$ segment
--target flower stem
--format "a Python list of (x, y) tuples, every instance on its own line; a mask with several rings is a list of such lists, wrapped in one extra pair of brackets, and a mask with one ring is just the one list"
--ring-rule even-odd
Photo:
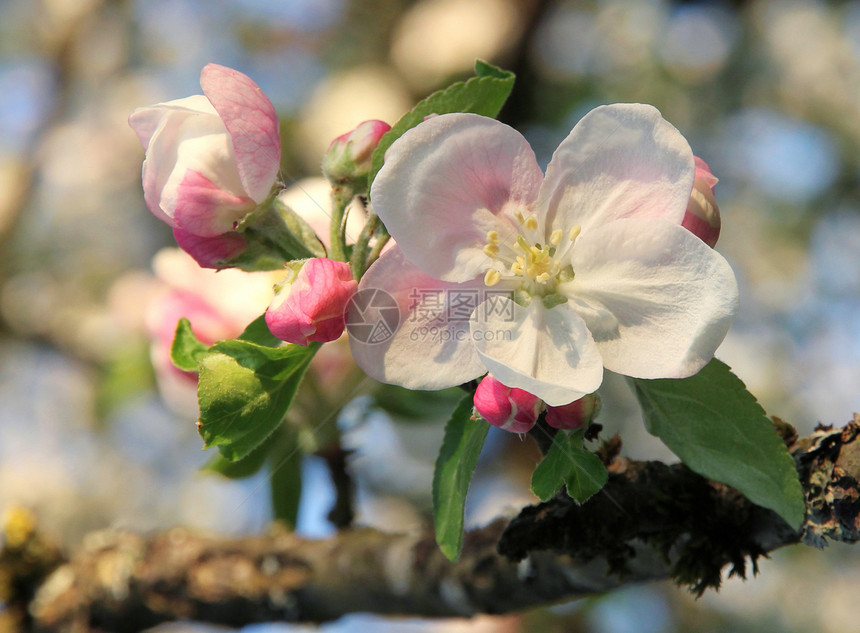
[(366, 261), (370, 250), (369, 242), (375, 231), (379, 222), (378, 217), (371, 212), (367, 221), (353, 247), (351, 258), (351, 268), (354, 279), (359, 280), (366, 269), (367, 265)]
[(340, 184), (333, 187), (332, 192), (332, 212), (330, 230), (330, 244), (329, 253), (332, 259), (347, 262), (345, 231), (347, 217), (346, 210), (348, 206), (354, 197), (354, 192), (353, 188), (345, 184)]
[(365, 265), (365, 270), (375, 261), (379, 258), (381, 252), (391, 237), (386, 228), (380, 221), (377, 225), (375, 233), (376, 241), (367, 258)]

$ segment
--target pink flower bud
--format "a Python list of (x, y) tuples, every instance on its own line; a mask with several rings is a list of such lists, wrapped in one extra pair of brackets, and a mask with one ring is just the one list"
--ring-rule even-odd
[(713, 174), (707, 164), (700, 157), (695, 157), (695, 180), (682, 225), (713, 248), (719, 237), (721, 226), (720, 213), (714, 196), (713, 189), (718, 180)]
[(279, 123), (273, 105), (252, 80), (236, 70), (209, 63), (201, 72), (201, 86), (204, 94), (136, 109), (129, 118), (129, 123), (136, 133), (146, 152), (141, 173), (145, 200), (152, 213), (173, 227), (201, 237), (214, 237), (228, 232), (269, 195), (280, 167)]
[(547, 406), (546, 423), (555, 428), (566, 430), (587, 427), (600, 411), (601, 403), (599, 396), (595, 394), (589, 394), (569, 404), (555, 407)]
[(178, 245), (196, 261), (201, 267), (219, 270), (228, 267), (230, 263), (247, 250), (248, 244), (247, 239), (243, 234), (236, 232), (227, 233), (213, 237), (201, 237), (180, 229), (174, 229), (173, 233)]
[(265, 320), (272, 334), (285, 341), (305, 346), (312, 342), (326, 342), (335, 340), (342, 334), (345, 327), (345, 311), (349, 301), (357, 289), (358, 284), (353, 278), (348, 264), (323, 258), (306, 260), (293, 281), (279, 290), (267, 310)]
[(330, 181), (335, 182), (358, 179), (366, 176), (370, 172), (372, 155), (381, 138), (391, 127), (383, 121), (369, 120), (360, 124), (352, 131), (338, 137), (332, 141), (322, 162), (322, 171)]
[(526, 433), (535, 425), (543, 404), (540, 399), (524, 390), (505, 386), (489, 374), (479, 383), (474, 396), (474, 405), (476, 410), (487, 422), (504, 430), (516, 433)]

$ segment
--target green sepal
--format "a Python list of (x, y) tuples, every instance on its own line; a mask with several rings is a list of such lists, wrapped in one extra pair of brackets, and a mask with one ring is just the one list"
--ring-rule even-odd
[(305, 257), (309, 256), (318, 257), (326, 257), (326, 251), (325, 247), (311, 226), (298, 214), (279, 199), (275, 198), (274, 203), (274, 207), (280, 216), (290, 234), (296, 238), (306, 249), (309, 255), (303, 255), (298, 257)]

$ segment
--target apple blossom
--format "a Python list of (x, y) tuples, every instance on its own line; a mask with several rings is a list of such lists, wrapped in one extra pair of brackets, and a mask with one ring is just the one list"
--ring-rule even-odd
[(714, 247), (719, 237), (721, 226), (721, 220), (719, 210), (713, 192), (718, 179), (714, 176), (706, 162), (699, 157), (695, 157), (695, 180), (682, 225), (696, 235), (710, 246)]
[(488, 373), (479, 384), (475, 392), (473, 401), (475, 409), (487, 422), (504, 430), (516, 433), (526, 433), (534, 426), (543, 407), (541, 400), (535, 396), (521, 389), (507, 387)]
[(265, 320), (272, 334), (285, 341), (306, 346), (311, 342), (328, 342), (339, 338), (345, 327), (345, 309), (359, 285), (353, 278), (348, 263), (322, 258), (312, 258), (303, 263), (293, 279), (286, 282), (278, 291), (266, 312)]
[(209, 64), (202, 69), (200, 81), (204, 94), (136, 109), (129, 118), (129, 124), (137, 134), (146, 152), (142, 170), (142, 177), (145, 200), (151, 212), (174, 228), (202, 238), (212, 238), (229, 232), (271, 194), (280, 165), (280, 146), (278, 118), (270, 101), (250, 78), (238, 71), (214, 64)]
[[(374, 209), (398, 244), (368, 268), (359, 287), (386, 290), (401, 308), (400, 327), (384, 342), (373, 344), (350, 339), (355, 361), (373, 378), (415, 389), (438, 389), (460, 384), (490, 371), (503, 384), (530, 392), (552, 406), (564, 405), (595, 391), (602, 381), (604, 368), (637, 378), (678, 378), (693, 375), (711, 359), (736, 312), (738, 292), (733, 272), (725, 259), (681, 225), (694, 184), (695, 166), (692, 151), (683, 136), (650, 105), (619, 104), (595, 108), (580, 121), (555, 152), (544, 176), (527, 142), (517, 131), (492, 119), (472, 114), (445, 114), (429, 119), (407, 132), (392, 145), (370, 191)], [(466, 293), (476, 297), (465, 319), (450, 318), (455, 302)]]

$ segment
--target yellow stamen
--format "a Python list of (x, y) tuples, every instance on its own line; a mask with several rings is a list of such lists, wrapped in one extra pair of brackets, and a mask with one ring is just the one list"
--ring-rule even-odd
[(529, 230), (537, 230), (538, 226), (537, 219), (533, 216), (529, 216), (524, 223), (525, 228)]
[(498, 232), (494, 230), (489, 230), (486, 236), (486, 242), (491, 245), (499, 244), (499, 236)]
[(544, 283), (549, 280), (550, 276), (548, 273), (544, 272), (536, 276), (535, 279), (538, 283)]
[(550, 244), (556, 246), (560, 243), (563, 236), (563, 231), (560, 229), (555, 229), (552, 233), (550, 237)]
[(514, 215), (521, 225), (522, 224), (523, 224), (525, 220), (523, 215), (521, 211), (517, 210)]
[(493, 244), (488, 244), (483, 247), (483, 252), (490, 257), (495, 257), (498, 255), (500, 250), (498, 245)]
[(484, 282), (486, 286), (493, 286), (497, 284), (501, 279), (501, 275), (499, 271), (494, 269), (487, 270), (484, 278)]
[(516, 244), (523, 252), (529, 253), (530, 247), (528, 243), (522, 235), (517, 236)]
[(569, 240), (573, 241), (577, 238), (581, 231), (582, 230), (580, 225), (576, 225), (570, 229), (569, 236)]

